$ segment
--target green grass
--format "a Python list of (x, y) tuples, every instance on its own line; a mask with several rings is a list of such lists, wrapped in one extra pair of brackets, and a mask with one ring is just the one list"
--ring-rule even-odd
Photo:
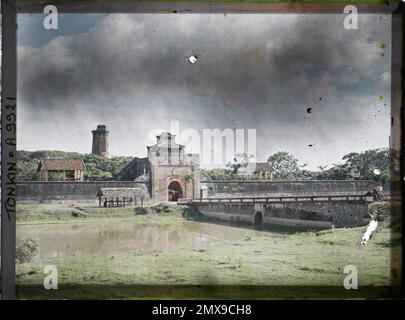
[[(112, 218), (130, 218), (137, 215), (142, 215), (145, 209), (148, 213), (149, 212), (148, 208), (157, 204), (155, 203), (145, 202), (144, 209), (140, 207), (129, 206), (120, 208), (101, 208), (96, 205), (98, 204), (39, 204), (35, 203), (25, 204), (17, 204), (17, 223), (21, 225), (28, 224), (63, 223), (82, 223), (99, 222), (106, 219), (108, 220)], [(182, 213), (175, 209), (177, 208), (169, 207), (168, 212), (152, 212), (157, 215), (169, 214), (172, 212), (176, 212), (180, 218)], [(80, 213), (76, 218), (73, 213)]]
[[(399, 262), (392, 258), (392, 250), (400, 248), (398, 238), (392, 237), (390, 231), (389, 208), (382, 206), (384, 219), (377, 232), (364, 248), (359, 247), (359, 241), (366, 227), (271, 235), (264, 237), (249, 235), (236, 241), (217, 241), (196, 247), (191, 246), (164, 250), (140, 249), (122, 252), (95, 253), (77, 257), (72, 257), (27, 263), (17, 265), (18, 298), (195, 298), (280, 298), (297, 297), (306, 298), (313, 297), (322, 298), (327, 297), (358, 298), (387, 296), (387, 287), (392, 286), (391, 277), (392, 265), (399, 266)], [(90, 215), (86, 218), (69, 218), (66, 204), (54, 209), (56, 213), (49, 212), (51, 205), (36, 205), (31, 214), (35, 212), (45, 219), (36, 221), (49, 221), (49, 215), (53, 217), (65, 217), (55, 223), (71, 223), (77, 219), (88, 221), (97, 220), (95, 215), (101, 215), (106, 222), (122, 221), (121, 216), (131, 222), (142, 222), (146, 221), (173, 226), (184, 223), (184, 207), (170, 207), (167, 213), (159, 215), (154, 214), (134, 215), (134, 208), (97, 209), (86, 208)], [(46, 264), (57, 264), (59, 272), (59, 289), (50, 291), (44, 290), (42, 284), (44, 278), (43, 269)], [(360, 290), (344, 290), (342, 286), (344, 277), (343, 268), (350, 264), (358, 268)], [(18, 216), (29, 208), (18, 205)]]

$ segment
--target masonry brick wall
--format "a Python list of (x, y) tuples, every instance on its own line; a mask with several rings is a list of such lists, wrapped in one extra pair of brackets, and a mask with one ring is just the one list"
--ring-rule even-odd
[(283, 181), (235, 181), (205, 181), (201, 182), (201, 187), (206, 190), (207, 197), (224, 197), (247, 196), (295, 196), (310, 195), (314, 196), (318, 195), (359, 194), (364, 194), (372, 190), (377, 187), (376, 182), (369, 180), (331, 180)]
[(130, 188), (139, 188), (140, 192), (144, 195), (145, 199), (149, 199), (148, 185), (146, 183), (130, 181), (105, 181), (83, 182), (43, 182), (38, 181), (34, 182), (17, 182), (16, 198), (18, 202), (67, 202), (71, 201), (86, 202), (98, 201), (97, 194), (100, 188), (111, 188), (115, 187)]
[(282, 220), (284, 225), (296, 226), (297, 222), (307, 226), (340, 227), (355, 227), (367, 224), (369, 220), (368, 211), (368, 203), (364, 201), (343, 201), (341, 202), (316, 202), (294, 203), (271, 203), (267, 204), (247, 203), (231, 203), (227, 202), (213, 203), (197, 203), (193, 204), (200, 213), (208, 217), (213, 217), (227, 221), (244, 221), (253, 223), (255, 214), (259, 211), (263, 216), (263, 223), (277, 223), (277, 219)]

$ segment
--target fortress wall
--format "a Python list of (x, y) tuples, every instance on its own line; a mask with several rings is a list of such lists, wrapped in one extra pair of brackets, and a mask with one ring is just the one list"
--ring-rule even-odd
[(254, 217), (256, 213), (261, 212), (263, 219), (263, 223), (276, 225), (291, 226), (322, 227), (355, 227), (364, 225), (369, 222), (368, 209), (368, 203), (364, 201), (343, 201), (341, 202), (315, 202), (293, 203), (271, 203), (267, 204), (243, 203), (231, 203), (227, 202), (215, 203), (194, 203), (193, 205), (199, 212), (205, 216), (221, 220), (237, 222), (240, 221), (254, 223)]
[(144, 195), (145, 200), (149, 199), (148, 185), (146, 183), (130, 181), (108, 181), (76, 182), (36, 182), (17, 182), (16, 191), (16, 196), (17, 202), (68, 202), (72, 201), (79, 202), (98, 202), (98, 198), (96, 196), (100, 188), (111, 188), (115, 187), (128, 188), (139, 188), (140, 193)]
[(284, 181), (280, 181), (235, 180), (231, 181), (204, 181), (200, 183), (203, 190), (203, 197), (216, 197), (220, 198), (225, 197), (252, 196), (297, 196), (308, 195), (312, 196), (323, 195), (334, 195), (345, 194), (349, 195), (360, 194), (364, 194), (370, 191), (377, 187), (376, 182), (369, 180), (328, 180)]

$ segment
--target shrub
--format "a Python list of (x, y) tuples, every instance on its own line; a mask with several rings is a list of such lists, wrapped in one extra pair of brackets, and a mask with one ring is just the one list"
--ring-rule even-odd
[(148, 210), (146, 208), (140, 207), (136, 207), (134, 210), (136, 215), (144, 215), (148, 214)]
[(170, 212), (170, 209), (168, 205), (166, 204), (161, 204), (163, 203), (159, 204), (155, 206), (151, 207), (156, 213), (165, 213)]
[(71, 213), (72, 216), (75, 217), (79, 218), (82, 217), (84, 218), (88, 216), (89, 215), (85, 212), (76, 208), (77, 209), (74, 209)]
[(16, 262), (19, 263), (24, 263), (32, 261), (39, 251), (39, 243), (36, 239), (30, 238), (26, 238), (16, 249)]

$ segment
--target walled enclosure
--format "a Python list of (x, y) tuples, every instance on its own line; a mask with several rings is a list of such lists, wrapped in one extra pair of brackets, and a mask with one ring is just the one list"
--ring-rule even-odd
[(203, 193), (203, 197), (223, 198), (228, 197), (246, 197), (253, 196), (257, 197), (264, 196), (302, 196), (343, 195), (363, 195), (377, 187), (376, 182), (369, 180), (321, 180), (289, 181), (240, 181), (235, 180), (231, 181), (202, 181), (201, 186)]
[(105, 181), (83, 182), (35, 182), (17, 182), (16, 191), (16, 195), (17, 203), (26, 202), (93, 202), (98, 203), (97, 194), (100, 188), (134, 188), (139, 189), (139, 194), (144, 197), (145, 201), (149, 199), (149, 192), (147, 183), (128, 181)]

